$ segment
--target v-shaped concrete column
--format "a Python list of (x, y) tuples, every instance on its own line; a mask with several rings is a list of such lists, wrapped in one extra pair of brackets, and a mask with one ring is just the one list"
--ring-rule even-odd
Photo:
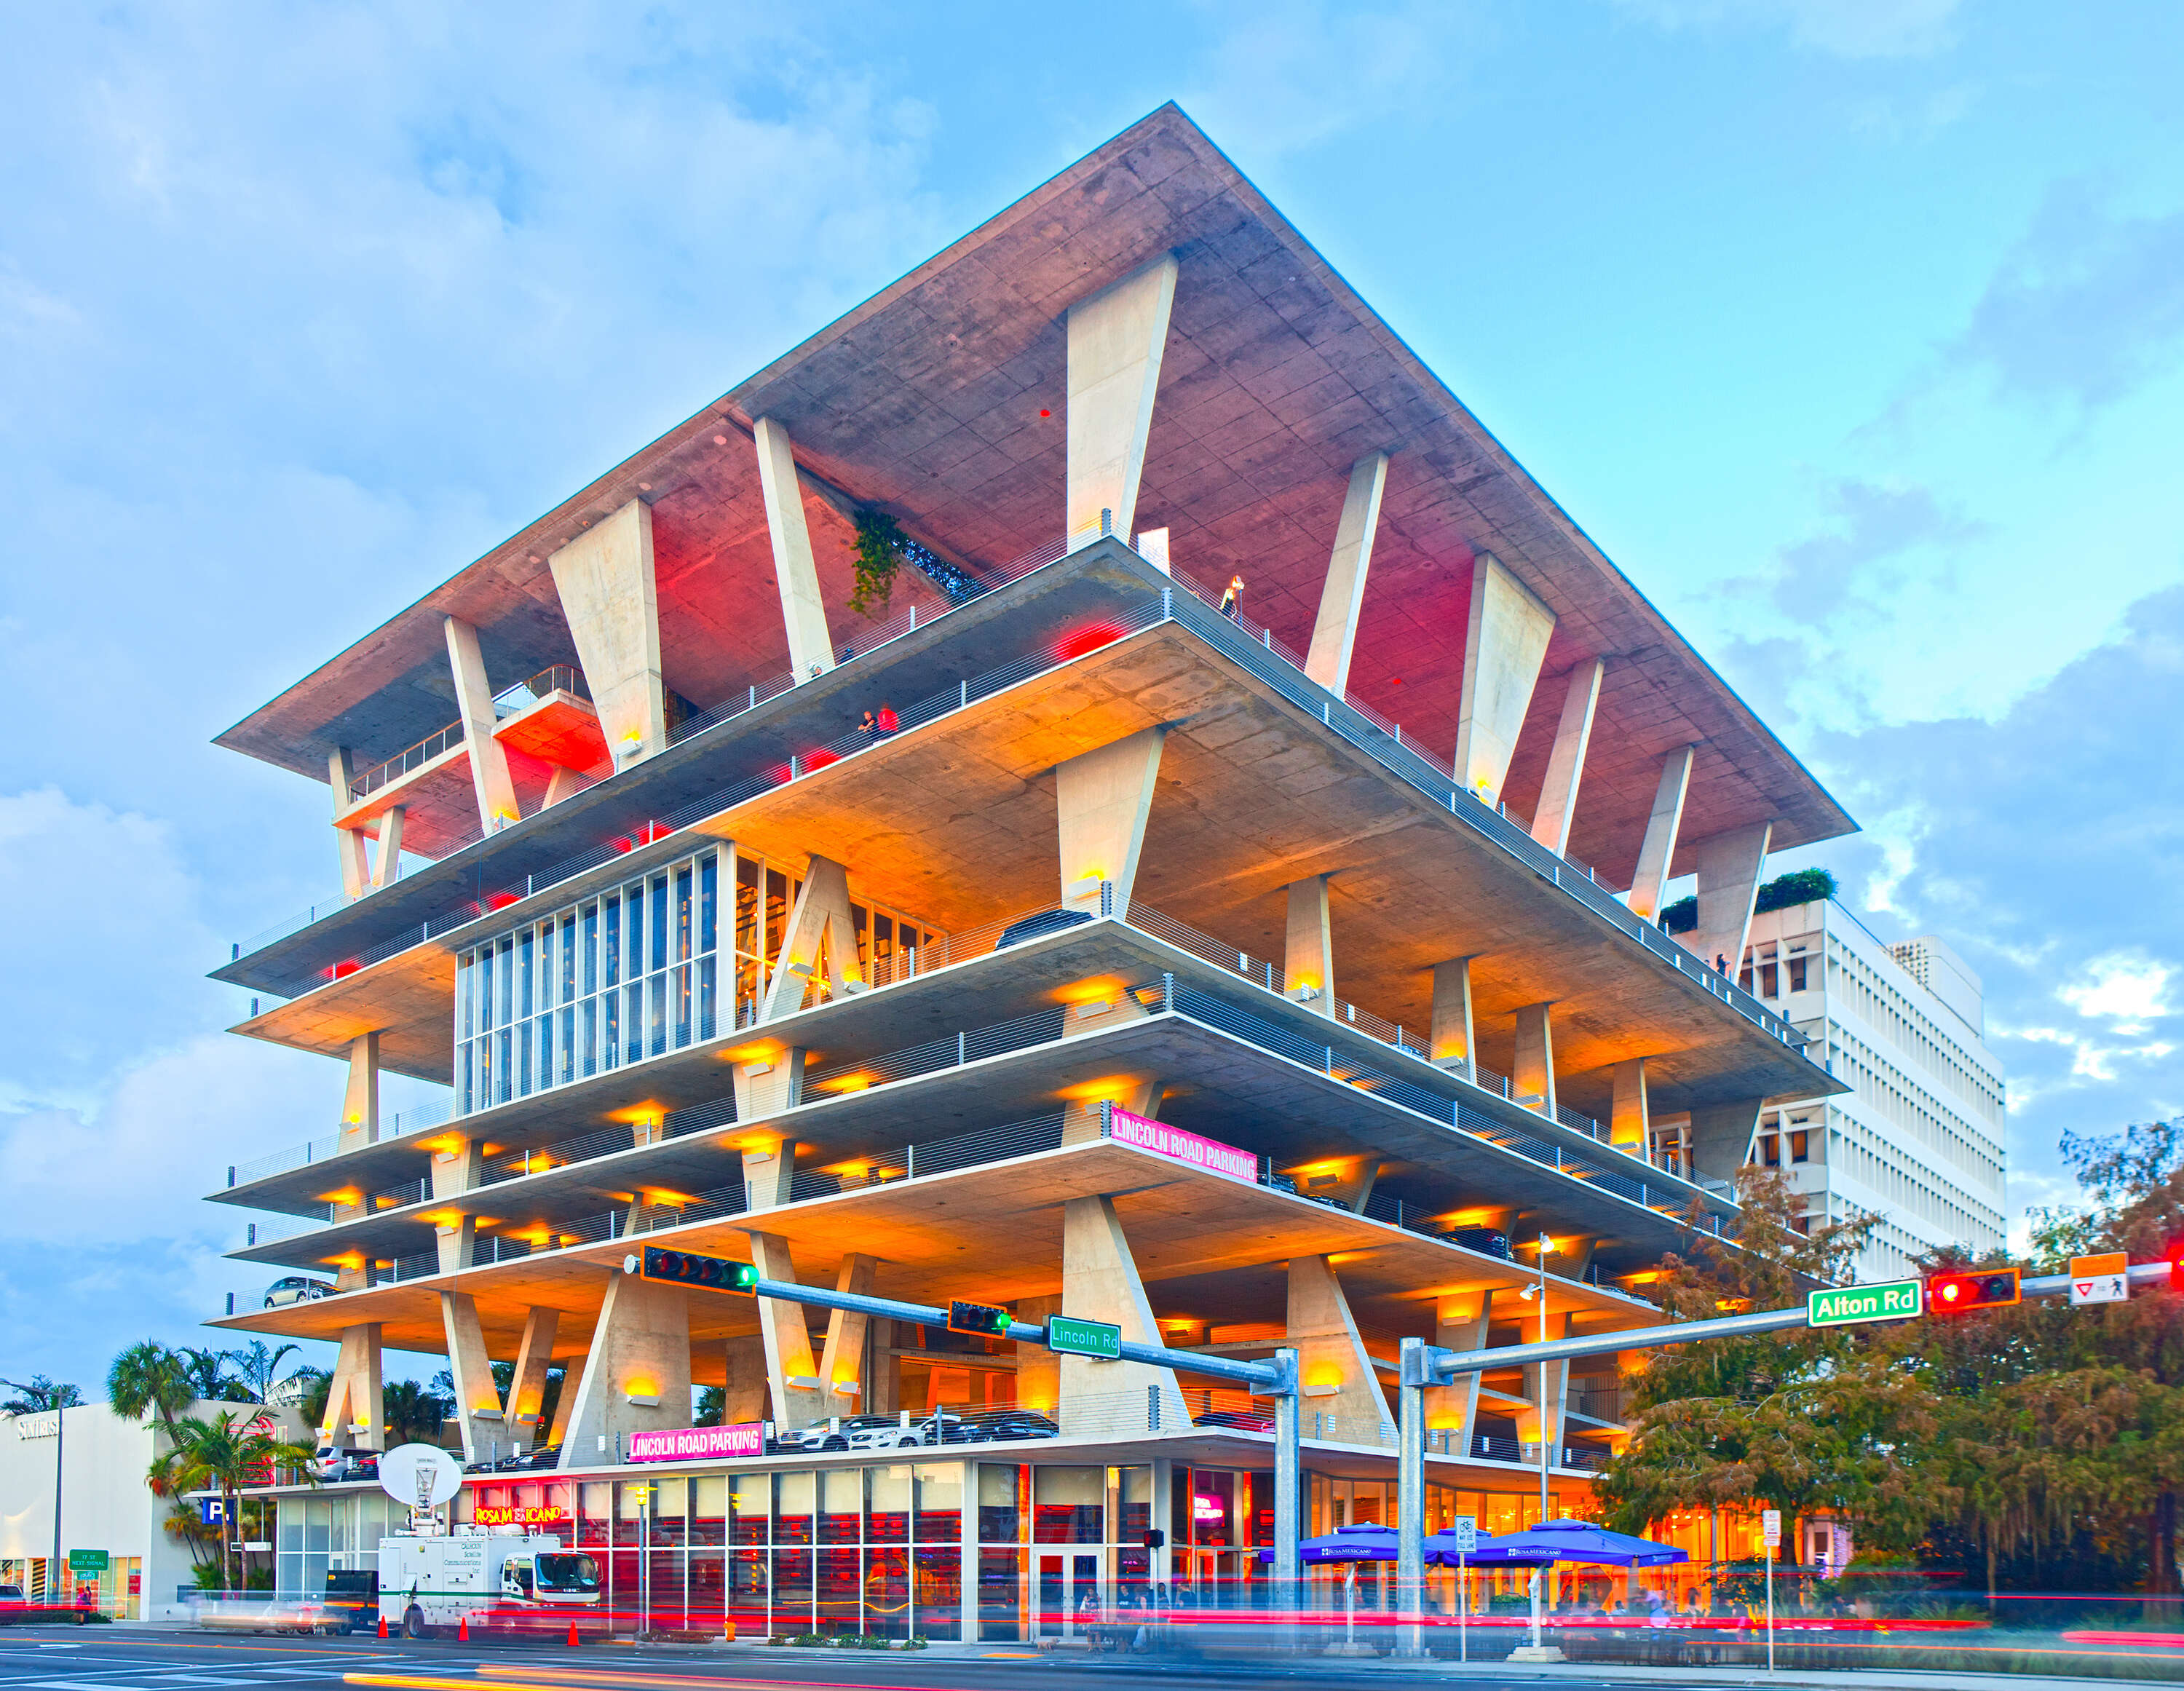
[(545, 1429), (539, 1422), (552, 1349), (556, 1337), (560, 1312), (551, 1308), (533, 1307), (528, 1312), (504, 1410), (510, 1440), (527, 1449), (541, 1443)]
[(1571, 822), (1579, 793), (1604, 670), (1600, 659), (1582, 659), (1569, 673), (1563, 708), (1530, 832), (1535, 840), (1561, 855), (1566, 852)]
[[(812, 1355), (804, 1306), (763, 1297), (756, 1300), (764, 1343), (773, 1420), (783, 1429), (801, 1427), (838, 1412), (829, 1403)], [(754, 1230), (749, 1232), (753, 1263), (762, 1278), (800, 1285), (786, 1239)]]
[(482, 829), (488, 836), (521, 819), (504, 748), (493, 733), (496, 720), (493, 693), (487, 676), (476, 628), (450, 615), (443, 621), (458, 707), (464, 728)]
[[(817, 1375), (827, 1394), (836, 1402), (835, 1414), (865, 1408), (862, 1372), (866, 1336), (871, 1318), (866, 1314), (835, 1310), (830, 1312)], [(869, 1297), (872, 1293), (876, 1269), (876, 1258), (853, 1253), (844, 1256), (838, 1270), (836, 1291)]]
[(766, 416), (755, 421), (754, 437), (792, 670), (799, 683), (829, 671), (835, 664), (790, 438), (785, 427), (777, 420)]
[(319, 1434), (321, 1441), (337, 1448), (386, 1449), (382, 1384), (382, 1328), (380, 1323), (357, 1324), (343, 1329)]
[(1110, 883), (1115, 916), (1125, 915), (1132, 895), (1167, 728), (1164, 725), (1143, 731), (1067, 760), (1056, 771), (1061, 902), (1068, 909), (1099, 913), (1100, 883)]
[(616, 1271), (610, 1277), (580, 1380), (572, 1388), (573, 1371), (564, 1376), (564, 1401), (574, 1393), (560, 1464), (564, 1468), (598, 1466), (603, 1456), (615, 1460), (618, 1438), (632, 1431), (682, 1427), (690, 1425), (690, 1371), (688, 1293), (682, 1288)]
[(1069, 309), (1067, 320), (1067, 492), (1065, 534), (1072, 537), (1099, 531), (1106, 511), (1110, 531), (1127, 537), (1134, 531), (1134, 520), (1178, 274), (1176, 258), (1167, 255)]
[(454, 1414), (459, 1424), (466, 1461), (488, 1460), (488, 1444), (497, 1445), (500, 1455), (512, 1454), (510, 1431), (503, 1425), (503, 1406), (482, 1335), (474, 1296), (465, 1292), (442, 1291), (440, 1299), (454, 1393)]
[(1553, 614), (1492, 554), (1480, 552), (1475, 559), (1454, 766), (1459, 784), (1490, 805), (1498, 802), (1556, 621)]
[(806, 988), (823, 966), (829, 987), (835, 998), (863, 986), (844, 865), (814, 854), (789, 919), (780, 954), (761, 1009), (762, 1022), (800, 1009)]
[(1376, 452), (1359, 459), (1353, 467), (1305, 666), (1307, 676), (1338, 695), (1345, 693), (1390, 460), (1386, 453)]
[(1513, 1069), (1510, 1082), (1513, 1096), (1528, 1107), (1552, 1119), (1556, 1115), (1557, 1098), (1550, 1003), (1541, 1003), (1517, 1010)]
[[(345, 897), (353, 900), (363, 896), (370, 881), (365, 841), (360, 831), (336, 824), (334, 829)], [(337, 747), (329, 754), (329, 779), (333, 812), (337, 817), (351, 804), (351, 786), (355, 778), (353, 754), (348, 748)]]
[(1650, 1155), (1650, 1125), (1645, 1057), (1637, 1057), (1616, 1063), (1613, 1068), (1613, 1097), (1611, 1119), (1611, 1142), (1616, 1148), (1643, 1159)]
[(1734, 980), (1741, 969), (1758, 887), (1763, 873), (1773, 823), (1769, 820), (1718, 834), (1699, 843), (1696, 848), (1696, 927), (1684, 941), (1694, 954)]
[(370, 886), (376, 890), (391, 885), (398, 877), (399, 859), (406, 807), (395, 804), (382, 813), (378, 821), (370, 875)]
[(1628, 898), (1628, 907), (1644, 920), (1658, 918), (1672, 870), (1696, 748), (1688, 745), (1673, 751), (1664, 759), (1654, 803), (1641, 843), (1636, 871)]
[[(1306, 1434), (1358, 1443), (1378, 1442), (1381, 1428), (1392, 1429), (1396, 1424), (1333, 1265), (1324, 1254), (1291, 1258), (1288, 1268), (1287, 1342), (1298, 1350)], [(1313, 1433), (1314, 1416), (1331, 1416), (1336, 1425)]]
[(1440, 963), (1434, 969), (1429, 1060), (1441, 1067), (1469, 1078), (1475, 1073), (1475, 1039), (1469, 957)]
[(617, 769), (666, 748), (666, 726), (650, 507), (634, 498), (553, 553), (548, 561), (608, 748)]
[(377, 1142), (379, 1136), (379, 1032), (374, 1032), (357, 1036), (350, 1043), (348, 1073), (336, 1150), (343, 1152)]
[[(1118, 1324), (1126, 1340), (1153, 1346), (1162, 1343), (1146, 1293), (1110, 1197), (1096, 1196), (1067, 1200), (1064, 1209), (1061, 1314)], [(1188, 1427), (1190, 1422), (1173, 1370), (1134, 1361), (1104, 1361), (1064, 1354), (1060, 1371), (1060, 1423), (1064, 1437), (1145, 1431), (1150, 1404), (1157, 1401), (1162, 1431)]]

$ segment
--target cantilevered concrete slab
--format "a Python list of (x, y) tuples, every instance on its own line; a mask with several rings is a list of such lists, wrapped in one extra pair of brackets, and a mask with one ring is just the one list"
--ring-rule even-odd
[[(1206, 581), (1247, 574), (1250, 610), (1298, 651), (1308, 645), (1352, 467), (1367, 453), (1392, 455), (1351, 683), (1363, 700), (1443, 751), (1454, 746), (1473, 559), (1490, 551), (1557, 618), (1547, 678), (1589, 657), (1609, 659), (1571, 851), (1620, 883), (1634, 868), (1661, 754), (1680, 744), (1702, 747), (1684, 837), (1693, 841), (1769, 820), (1783, 849), (1847, 831), (1849, 820), (1545, 492), (1180, 111), (1164, 106), (628, 459), (222, 736), (221, 743), (316, 778), (337, 744), (371, 763), (443, 724), (440, 621), (451, 615), (475, 626), (495, 681), (577, 659), (546, 560), (635, 498), (651, 507), (665, 687), (702, 709), (787, 671), (790, 660), (775, 591), (752, 427), (760, 416), (779, 420), (792, 437), (833, 642), (856, 644), (861, 620), (848, 613), (853, 511), (867, 505), (895, 515), (911, 536), (971, 570), (999, 565), (1058, 539), (1064, 524), (1068, 309), (1168, 253), (1179, 267), (1135, 516), (1139, 528), (1167, 528), (1177, 570)], [(1515, 809), (1535, 806), (1563, 689), (1537, 688), (1504, 792)]]
[[(1525, 1268), (1335, 1209), (1194, 1170), (1128, 1147), (1102, 1141), (936, 1178), (872, 1188), (765, 1211), (764, 1230), (785, 1240), (811, 1282), (829, 1284), (847, 1240), (878, 1260), (876, 1294), (931, 1304), (959, 1298), (1005, 1303), (1054, 1294), (1061, 1286), (1063, 1205), (1073, 1198), (1111, 1194), (1159, 1316), (1178, 1309), (1158, 1288), (1174, 1281), (1182, 1297), (1202, 1295), (1209, 1277), (1256, 1274), (1297, 1254), (1332, 1255), (1346, 1282), (1354, 1280), (1362, 1327), (1377, 1345), (1404, 1332), (1430, 1332), (1436, 1297), (1536, 1282)], [(532, 1309), (559, 1310), (554, 1360), (579, 1354), (628, 1245), (616, 1240), (466, 1271), (459, 1285), (474, 1297), (488, 1353), (513, 1360)], [(349, 1326), (380, 1322), (387, 1347), (435, 1353), (447, 1349), (438, 1293), (458, 1285), (455, 1277), (434, 1277), (215, 1321), (212, 1327), (293, 1338), (337, 1338)], [(1550, 1310), (1606, 1329), (1656, 1321), (1658, 1311), (1632, 1297), (1550, 1277)], [(713, 1353), (710, 1377), (701, 1359), (694, 1376), (700, 1384), (721, 1382), (716, 1340), (755, 1334), (759, 1327), (753, 1299), (693, 1293), (690, 1337)], [(749, 1261), (747, 1217), (648, 1233), (645, 1239)]]

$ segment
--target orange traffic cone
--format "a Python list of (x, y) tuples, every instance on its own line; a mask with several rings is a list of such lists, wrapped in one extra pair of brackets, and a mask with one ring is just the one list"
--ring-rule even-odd
[(580, 1640), (577, 1623), (572, 1620), (570, 1626), (566, 1643), (569, 1647), (579, 1647)]
[(388, 1624), (383, 1614), (378, 1618), (377, 1629), (377, 1638), (383, 1639), (389, 1636)]
[(469, 1638), (469, 1631), (466, 1615), (460, 1619), (457, 1635), (457, 1642), (467, 1642)]

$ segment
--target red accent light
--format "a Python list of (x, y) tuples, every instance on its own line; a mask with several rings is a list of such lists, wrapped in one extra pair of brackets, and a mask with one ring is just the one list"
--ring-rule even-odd
[(1099, 623), (1073, 631), (1061, 637), (1054, 648), (1056, 657), (1062, 661), (1069, 661), (1085, 655), (1123, 637), (1125, 631), (1111, 623)]
[(504, 891), (488, 895), (486, 903), (489, 909), (499, 909), (509, 907), (519, 901), (521, 895)]
[(1041, 419), (1048, 419), (1050, 415), (1050, 410), (1043, 408), (1039, 414)]
[(618, 854), (626, 854), (633, 849), (635, 843), (632, 839), (625, 837), (617, 838), (610, 843), (613, 848)]
[(801, 760), (803, 770), (807, 774), (840, 760), (840, 754), (827, 748), (821, 748), (805, 754)]
[(333, 965), (327, 972), (331, 979), (338, 980), (359, 971), (362, 965), (359, 960), (350, 960)]

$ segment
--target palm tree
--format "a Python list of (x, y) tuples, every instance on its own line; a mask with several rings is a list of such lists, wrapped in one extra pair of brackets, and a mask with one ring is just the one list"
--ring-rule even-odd
[[(315, 1454), (309, 1447), (252, 1430), (250, 1421), (239, 1412), (218, 1414), (209, 1420), (188, 1416), (179, 1419), (172, 1427), (173, 1449), (154, 1460), (150, 1477), (153, 1491), (161, 1494), (181, 1494), (201, 1490), (215, 1490), (221, 1499), (223, 1521), (233, 1524), (240, 1520), (237, 1500), (241, 1490), (277, 1466), (302, 1470), (310, 1484), (317, 1481), (309, 1466)], [(230, 1530), (222, 1527), (221, 1574), (231, 1590), (235, 1583), (229, 1566)]]
[(430, 1392), (414, 1380), (386, 1382), (382, 1388), (382, 1415), (387, 1440), (391, 1444), (417, 1441), (436, 1444), (441, 1440), (443, 1421), (448, 1411), (448, 1400)]
[(254, 1339), (247, 1349), (226, 1351), (225, 1355), (232, 1366), (234, 1376), (260, 1405), (267, 1401), (275, 1382), (275, 1371), (287, 1355), (299, 1352), (299, 1347), (292, 1343), (284, 1344), (276, 1350), (261, 1339)]
[(197, 1396), (188, 1364), (180, 1354), (148, 1338), (131, 1345), (115, 1355), (105, 1381), (109, 1403), (116, 1413), (127, 1420), (142, 1421), (154, 1411), (170, 1431), (177, 1416), (190, 1409)]
[(83, 1401), (81, 1392), (74, 1384), (55, 1382), (44, 1374), (35, 1374), (28, 1383), (0, 1379), (0, 1385), (12, 1388), (21, 1395), (0, 1404), (0, 1410), (20, 1415), (36, 1413), (81, 1405)]
[(184, 1348), (175, 1353), (185, 1360), (197, 1399), (209, 1400), (232, 1400), (234, 1392), (241, 1388), (230, 1372), (231, 1358), (226, 1351), (210, 1349)]

